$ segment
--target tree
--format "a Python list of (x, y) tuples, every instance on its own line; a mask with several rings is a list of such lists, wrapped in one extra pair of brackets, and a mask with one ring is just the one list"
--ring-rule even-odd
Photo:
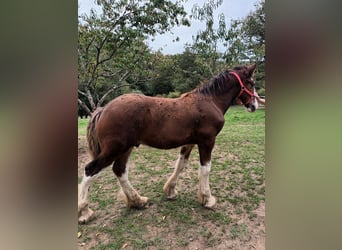
[(175, 62), (177, 67), (174, 71), (175, 76), (173, 81), (174, 89), (182, 93), (189, 91), (195, 88), (198, 84), (206, 79), (210, 78), (212, 76), (211, 72), (208, 68), (206, 63), (204, 63), (201, 57), (190, 47), (186, 47), (183, 53), (175, 56)]
[(195, 53), (199, 55), (202, 60), (202, 64), (206, 65), (207, 69), (210, 71), (211, 75), (213, 75), (222, 69), (218, 68), (218, 63), (221, 56), (219, 52), (217, 51), (218, 47), (218, 43), (223, 39), (224, 33), (226, 29), (224, 13), (219, 14), (219, 25), (217, 29), (214, 28), (214, 11), (222, 4), (223, 0), (210, 0), (205, 2), (201, 8), (198, 4), (195, 4), (192, 10), (193, 18), (201, 21), (206, 23), (206, 30), (199, 31), (195, 37), (193, 37), (194, 43), (190, 46)]
[(248, 49), (250, 53), (250, 60), (258, 63), (258, 66), (255, 75), (256, 82), (259, 89), (258, 91), (261, 95), (265, 95), (265, 20), (266, 22), (265, 15), (265, 10), (264, 8), (265, 2), (263, 1), (255, 5), (257, 9), (250, 13), (246, 18), (243, 23), (243, 28), (242, 26), (244, 40), (248, 42)]
[(233, 20), (230, 28), (225, 35), (225, 45), (227, 49), (224, 55), (226, 63), (231, 66), (238, 64), (252, 63), (256, 62), (258, 66), (255, 72), (255, 76), (257, 87), (259, 90), (259, 94), (264, 95), (265, 93), (265, 13), (264, 6), (265, 2), (261, 1), (255, 5), (256, 9), (248, 14), (247, 17), (240, 20)]
[(79, 70), (78, 76), (79, 86), (78, 91), (79, 95), (78, 102), (89, 114), (100, 106), (117, 90), (122, 86), (131, 85), (139, 82), (139, 77), (148, 77), (138, 72), (146, 67), (151, 56), (148, 47), (144, 42), (148, 35), (154, 35), (163, 33), (169, 31), (174, 25), (189, 25), (184, 8), (178, 2), (155, 0), (151, 1), (119, 0), (97, 0), (97, 4), (102, 7), (102, 14), (97, 14), (93, 9), (89, 15), (83, 15), (79, 18), (78, 33), (79, 31), (78, 54)]
[(172, 91), (174, 90), (172, 82), (173, 82), (175, 71), (175, 65), (174, 61), (173, 56), (169, 55), (164, 55), (160, 52), (157, 52), (154, 59), (155, 63), (153, 68), (152, 71), (154, 72), (154, 76), (152, 80), (151, 81), (151, 85), (152, 95), (156, 95), (167, 94)]

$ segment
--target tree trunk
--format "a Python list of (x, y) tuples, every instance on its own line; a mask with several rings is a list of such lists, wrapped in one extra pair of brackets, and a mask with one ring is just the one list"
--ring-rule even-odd
[(92, 112), (82, 100), (78, 99), (78, 102), (81, 107), (86, 111), (89, 116), (91, 116)]

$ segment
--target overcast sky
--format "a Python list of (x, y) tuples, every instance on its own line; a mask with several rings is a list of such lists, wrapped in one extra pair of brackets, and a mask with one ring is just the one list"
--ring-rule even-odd
[[(199, 30), (205, 30), (205, 24), (198, 21), (191, 20), (191, 27), (174, 27), (171, 32), (163, 35), (159, 35), (155, 37), (153, 43), (150, 39), (148, 42), (150, 47), (155, 51), (161, 49), (164, 54), (171, 54), (182, 53), (184, 50), (184, 45), (187, 43), (192, 43), (193, 41), (192, 37), (196, 35)], [(249, 12), (255, 10), (255, 4), (261, 0), (224, 0), (221, 6), (215, 11), (214, 15), (216, 19), (215, 25), (218, 25), (217, 17), (221, 13), (225, 14), (226, 23), (229, 27), (231, 20), (239, 19), (246, 17)], [(96, 0), (78, 0), (79, 9), (78, 7), (79, 14), (85, 13), (89, 13), (90, 9), (94, 8), (99, 11), (101, 9), (93, 3)], [(206, 0), (188, 0), (184, 5), (185, 10), (190, 14), (192, 9), (193, 5), (197, 3), (201, 7)], [(224, 47), (220, 46), (218, 51), (224, 52)], [(177, 42), (173, 42), (178, 36), (181, 39)]]

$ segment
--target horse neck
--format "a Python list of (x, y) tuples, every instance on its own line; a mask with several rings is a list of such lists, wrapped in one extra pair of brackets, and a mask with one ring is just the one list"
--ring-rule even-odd
[(223, 114), (225, 114), (232, 103), (232, 102), (237, 96), (240, 90), (239, 86), (234, 85), (230, 87), (226, 89), (225, 89), (223, 93), (219, 94), (212, 95), (212, 99), (216, 106), (221, 110)]

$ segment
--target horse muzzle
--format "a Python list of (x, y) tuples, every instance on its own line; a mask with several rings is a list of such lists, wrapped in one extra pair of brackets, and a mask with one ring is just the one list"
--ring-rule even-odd
[(251, 104), (246, 104), (245, 107), (246, 107), (248, 112), (254, 112), (256, 110), (256, 106), (250, 103)]

